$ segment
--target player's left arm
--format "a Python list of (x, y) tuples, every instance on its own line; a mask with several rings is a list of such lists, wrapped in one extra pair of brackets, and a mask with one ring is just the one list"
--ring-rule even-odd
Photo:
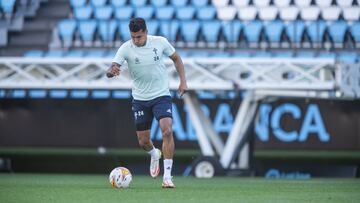
[(180, 84), (178, 90), (180, 96), (184, 96), (182, 95), (185, 94), (188, 89), (186, 80), (185, 75), (185, 71), (183, 63), (181, 58), (175, 51), (170, 57), (170, 59), (174, 62), (175, 66), (176, 69), (180, 79)]

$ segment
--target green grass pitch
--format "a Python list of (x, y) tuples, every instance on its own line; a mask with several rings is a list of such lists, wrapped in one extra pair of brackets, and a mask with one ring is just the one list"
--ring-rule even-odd
[(66, 203), (71, 202), (84, 202), (88, 203), (93, 202), (154, 202), (158, 203), (165, 202), (204, 202), (208, 203), (215, 202), (225, 203), (232, 202), (329, 202), (360, 202), (360, 179), (321, 179), (299, 180), (273, 180), (261, 178), (219, 177), (208, 179), (197, 179), (193, 177), (175, 177), (174, 180), (177, 188), (173, 189), (161, 189), (161, 178), (153, 179), (148, 176), (133, 176), (133, 180), (129, 189), (115, 189), (110, 186), (107, 175), (94, 175), (42, 174), (15, 174), (2, 173), (0, 176), (0, 202), (9, 203), (14, 202), (18, 203), (25, 202), (62, 202)]

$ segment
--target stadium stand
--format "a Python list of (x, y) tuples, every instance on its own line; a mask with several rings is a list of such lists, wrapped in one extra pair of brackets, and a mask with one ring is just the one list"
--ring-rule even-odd
[(223, 7), (217, 8), (217, 15), (219, 20), (227, 21), (234, 20), (236, 15), (237, 15), (237, 12), (236, 8), (232, 7), (228, 7), (227, 5), (227, 7)]
[[(133, 17), (142, 17), (147, 20), (150, 34), (164, 36), (177, 47), (180, 52), (189, 57), (202, 55), (211, 56), (237, 57), (248, 51), (252, 56), (265, 54), (252, 54), (258, 52), (269, 52), (272, 57), (289, 57), (308, 56), (301, 53), (308, 51), (316, 57), (322, 52), (330, 52), (340, 59), (344, 53), (352, 52), (357, 56), (354, 61), (358, 60), (360, 41), (360, 6), (358, 1), (354, 0), (223, 0), (63, 0), (46, 1), (36, 0), (2, 0), (1, 3), (0, 44), (3, 48), (1, 54), (6, 56), (4, 48), (15, 47), (8, 38), (13, 36), (9, 19), (15, 20), (15, 16), (22, 16), (23, 20), (22, 28), (27, 26), (30, 10), (45, 8), (52, 4), (56, 6), (61, 2), (67, 5), (69, 9), (62, 9), (64, 14), (48, 27), (48, 33), (46, 38), (47, 46), (30, 46), (17, 52), (10, 51), (9, 55), (23, 55), (28, 57), (79, 56), (88, 56), (90, 51), (106, 50), (103, 56), (113, 53), (119, 45), (130, 38), (127, 26), (128, 20)], [(63, 55), (53, 54), (58, 50), (63, 51)], [(18, 32), (21, 34), (27, 31), (20, 28)], [(36, 54), (39, 50), (43, 51), (42, 55)], [(50, 8), (49, 13), (55, 10)], [(198, 54), (205, 51), (209, 53)]]
[(161, 20), (169, 20), (173, 18), (175, 12), (175, 8), (171, 6), (162, 6), (164, 7), (159, 7), (159, 8), (155, 10), (155, 15), (156, 19)]
[(274, 0), (274, 5), (280, 8), (283, 7), (288, 7), (290, 4), (291, 0)]
[(289, 38), (291, 43), (297, 44), (301, 42), (303, 35), (304, 37), (305, 28), (305, 24), (303, 21), (297, 20), (296, 21), (292, 21), (287, 24), (286, 29), (286, 34), (288, 38)]
[(0, 56), (16, 56), (23, 55), (26, 50), (36, 49), (47, 50), (51, 37), (53, 27), (58, 23), (60, 19), (66, 19), (70, 11), (69, 0), (63, 0), (47, 1), (43, 0), (0, 0)]

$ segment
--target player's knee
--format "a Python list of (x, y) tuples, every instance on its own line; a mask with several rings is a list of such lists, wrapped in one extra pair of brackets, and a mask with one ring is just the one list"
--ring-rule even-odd
[(150, 145), (150, 140), (144, 139), (139, 139), (138, 141), (140, 146), (143, 148), (146, 147)]
[(165, 138), (172, 136), (172, 129), (169, 125), (169, 127), (165, 127), (162, 129), (162, 133), (164, 139)]

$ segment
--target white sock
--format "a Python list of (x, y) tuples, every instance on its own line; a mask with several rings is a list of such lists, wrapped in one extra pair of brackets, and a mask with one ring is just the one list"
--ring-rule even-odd
[(173, 160), (171, 159), (165, 159), (163, 160), (164, 166), (164, 173), (163, 177), (164, 179), (171, 178), (171, 173), (173, 162)]
[(157, 157), (158, 156), (157, 151), (155, 147), (153, 147), (153, 149), (147, 152), (147, 153), (151, 155), (151, 157)]

